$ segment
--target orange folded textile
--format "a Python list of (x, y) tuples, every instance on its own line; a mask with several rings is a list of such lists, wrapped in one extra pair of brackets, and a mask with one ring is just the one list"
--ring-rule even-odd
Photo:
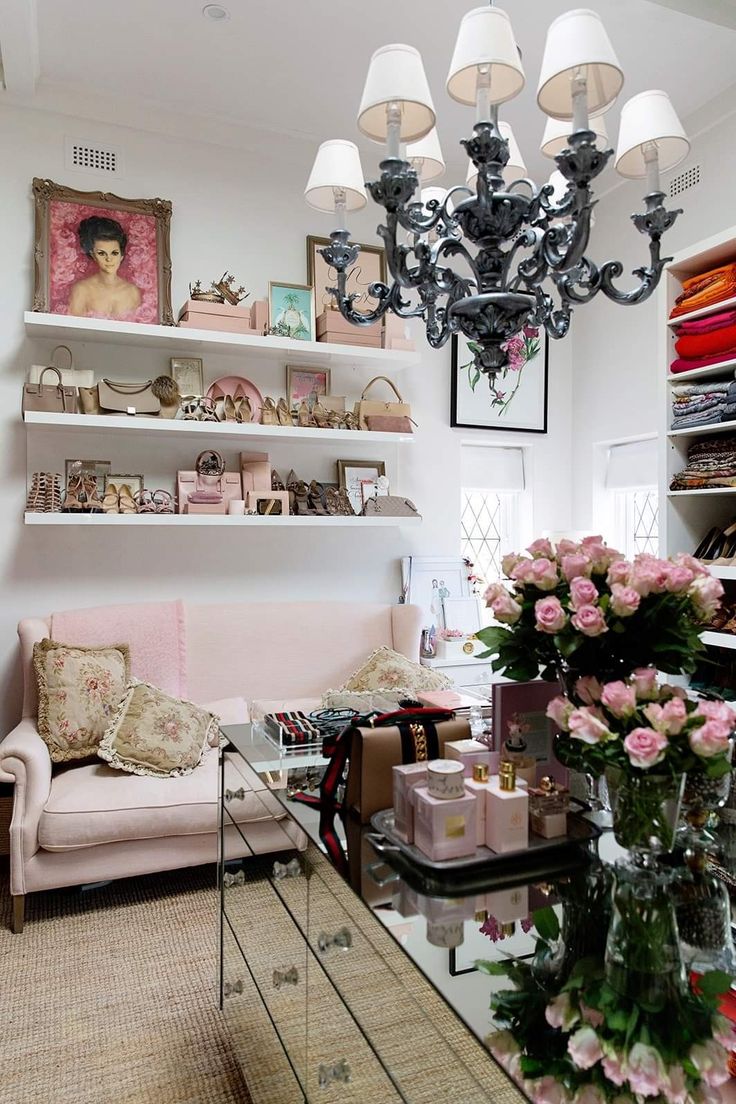
[(685, 280), (682, 292), (678, 297), (670, 314), (671, 318), (717, 303), (736, 295), (736, 263), (731, 263)]
[(736, 324), (723, 326), (718, 330), (700, 334), (687, 334), (679, 337), (675, 344), (675, 350), (678, 356), (684, 358), (700, 358), (727, 352), (736, 345)]

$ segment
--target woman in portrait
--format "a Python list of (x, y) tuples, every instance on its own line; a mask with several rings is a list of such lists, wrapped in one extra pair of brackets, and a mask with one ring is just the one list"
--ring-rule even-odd
[(70, 293), (68, 311), (69, 315), (117, 318), (124, 318), (133, 314), (141, 304), (141, 291), (135, 284), (120, 276), (118, 271), (124, 258), (128, 239), (123, 227), (117, 220), (98, 216), (92, 216), (82, 220), (77, 228), (81, 250), (97, 265), (97, 272), (74, 283)]

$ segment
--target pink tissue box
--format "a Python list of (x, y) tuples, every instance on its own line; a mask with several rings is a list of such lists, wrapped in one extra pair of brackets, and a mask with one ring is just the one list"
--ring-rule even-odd
[(436, 798), (429, 794), (426, 785), (419, 785), (414, 790), (415, 815), (414, 820), (414, 841), (416, 846), (434, 862), (471, 855), (476, 851), (476, 797), (468, 792), (461, 798), (446, 799)]
[(425, 762), (393, 766), (393, 791), (394, 819), (395, 828), (408, 843), (414, 843), (414, 809), (412, 801), (412, 791), (416, 786), (427, 783), (427, 766)]
[(463, 764), (465, 777), (472, 777), (474, 763), (483, 763), (489, 767), (489, 774), (493, 774), (498, 768), (499, 754), (491, 752), (487, 746), (474, 739), (470, 738), (462, 740), (447, 742), (444, 746), (444, 757), (448, 759), (460, 760)]

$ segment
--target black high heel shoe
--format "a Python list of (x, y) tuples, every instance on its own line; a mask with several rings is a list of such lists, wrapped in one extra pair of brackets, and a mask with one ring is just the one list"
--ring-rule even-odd
[(708, 532), (694, 551), (693, 556), (698, 559), (704, 558), (711, 544), (717, 535), (721, 533), (721, 531), (718, 527), (714, 526)]

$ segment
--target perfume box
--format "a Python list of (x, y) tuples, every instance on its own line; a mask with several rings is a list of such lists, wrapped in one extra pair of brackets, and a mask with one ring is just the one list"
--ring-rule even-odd
[(485, 844), (486, 802), (486, 795), (490, 784), (490, 780), (483, 782), (477, 781), (472, 778), (465, 778), (465, 784), (466, 790), (474, 795), (477, 799), (476, 810), (476, 843), (479, 847)]
[(399, 765), (393, 767), (393, 793), (394, 821), (396, 829), (408, 843), (414, 843), (414, 809), (412, 801), (412, 790), (418, 785), (427, 783), (427, 766), (426, 762)]
[(512, 790), (502, 790), (498, 776), (489, 781), (486, 797), (486, 846), (496, 853), (501, 853), (526, 849), (528, 845), (529, 827), (529, 799), (526, 787), (517, 787)]
[(414, 841), (416, 846), (434, 862), (471, 855), (476, 851), (476, 797), (467, 791), (463, 797), (447, 799), (434, 797), (429, 793), (426, 785), (418, 785), (414, 791)]
[(486, 895), (484, 906), (490, 916), (494, 917), (500, 924), (511, 923), (528, 916), (530, 912), (529, 899), (529, 886), (516, 886), (491, 892)]
[[(444, 746), (444, 754), (446, 758), (458, 760), (463, 763), (465, 777), (472, 777), (473, 767), (477, 762), (487, 765), (490, 773), (498, 769), (498, 753), (492, 753), (486, 745), (469, 737), (468, 739), (446, 742)], [(495, 765), (491, 757), (495, 754)]]

